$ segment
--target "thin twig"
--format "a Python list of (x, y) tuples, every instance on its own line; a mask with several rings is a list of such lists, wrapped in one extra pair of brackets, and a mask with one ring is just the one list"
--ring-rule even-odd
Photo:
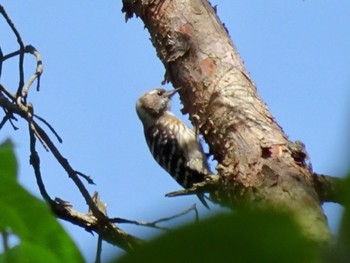
[(51, 198), (47, 192), (43, 181), (41, 176), (40, 165), (40, 158), (37, 152), (35, 147), (36, 139), (33, 131), (29, 128), (30, 142), (30, 164), (33, 166), (34, 172), (36, 179), (40, 192), (43, 197), (48, 203), (52, 205), (54, 202)]
[(25, 46), (23, 41), (19, 33), (14, 24), (10, 18), (7, 14), (3, 6), (0, 3), (0, 12), (3, 16), (16, 37), (18, 43), (20, 47), (19, 60), (19, 86), (17, 92), (18, 97), (21, 94), (24, 83), (24, 66), (23, 68), (24, 60), (24, 54)]
[(26, 98), (28, 94), (30, 88), (34, 81), (37, 79), (37, 91), (39, 91), (40, 87), (40, 77), (43, 72), (43, 68), (41, 55), (40, 54), (33, 46), (29, 45), (25, 47), (25, 52), (27, 52), (35, 56), (37, 63), (36, 72), (32, 75), (24, 86), (22, 90), (21, 95), (24, 98)]
[[(63, 157), (44, 130), (33, 120), (29, 119), (30, 114), (21, 107), (11, 102), (0, 92), (0, 106), (5, 108), (13, 114), (17, 114), (27, 121), (32, 133), (35, 129), (35, 135), (43, 140), (53, 154), (56, 159), (66, 171), (67, 173), (72, 179), (82, 194), (92, 212), (91, 216), (88, 216), (73, 210), (70, 207), (64, 206), (56, 202), (51, 203), (51, 208), (59, 218), (63, 219), (80, 226), (89, 231), (93, 231), (103, 236), (103, 239), (128, 251), (132, 250), (144, 243), (143, 241), (133, 236), (128, 234), (120, 229), (112, 223), (108, 221), (108, 219), (97, 207), (93, 201), (84, 185), (81, 181), (73, 168), (69, 164), (67, 160)], [(28, 110), (28, 105), (24, 108)]]
[(168, 193), (164, 196), (168, 197), (172, 197), (188, 195), (192, 195), (202, 193), (210, 192), (215, 188), (218, 183), (220, 183), (219, 180), (220, 179), (218, 175), (207, 175), (207, 177), (205, 181), (198, 183), (195, 184), (190, 188), (185, 189)]
[[(5, 115), (0, 123), (0, 129), (2, 129), (2, 128), (7, 121), (9, 121), (12, 126), (14, 130), (16, 130), (18, 129), (14, 124), (12, 121), (13, 120), (17, 121), (17, 120), (14, 115), (13, 112), (9, 111), (6, 107), (3, 107), (3, 112), (4, 110)], [(0, 90), (0, 99), (2, 99), (2, 101), (6, 101), (7, 100), (5, 96), (3, 95), (2, 90)], [(0, 83), (0, 89), (2, 89), (3, 86)]]
[[(14, 124), (12, 121), (13, 120), (17, 121), (17, 120), (14, 116), (12, 112), (8, 111), (4, 106), (3, 109), (5, 113), (5, 115), (3, 119), (0, 124), (0, 128), (1, 130), (3, 126), (8, 120), (15, 131), (16, 130), (18, 129)], [(15, 101), (15, 97), (13, 94), (3, 87), (3, 86), (0, 82), (0, 91), (2, 98), (3, 96), (2, 92), (3, 93), (13, 101)]]
[(8, 238), (9, 234), (7, 231), (8, 230), (2, 229), (4, 230), (0, 230), (1, 235), (2, 235), (3, 251), (5, 252), (9, 250)]
[(12, 113), (7, 110), (8, 109), (3, 108), (5, 115), (0, 123), (0, 131), (4, 125), (7, 121), (9, 121), (14, 130), (18, 130), (18, 127), (14, 125), (14, 122), (13, 124), (12, 120), (16, 120), (17, 122), (17, 120)]
[(4, 62), (3, 57), (3, 53), (1, 47), (0, 48), (0, 79), (2, 74), (2, 70), (3, 60)]
[(95, 263), (101, 263), (102, 246), (102, 239), (100, 235), (98, 237), (97, 245), (97, 249), (96, 254)]
[[(27, 96), (30, 88), (34, 81), (37, 79), (37, 90), (39, 90), (40, 81), (40, 77), (43, 71), (42, 61), (41, 56), (37, 50), (33, 47), (33, 46), (30, 45), (26, 46), (24, 52), (27, 52), (34, 55), (36, 57), (37, 63), (36, 71), (29, 79), (25, 85), (21, 88), (21, 92), (17, 91), (16, 102), (20, 108), (22, 108), (28, 115), (28, 119), (30, 120), (30, 124), (32, 124), (33, 112), (33, 108), (28, 106), (31, 106), (31, 104), (27, 104), (26, 101)], [(43, 144), (44, 148), (47, 148), (45, 142), (41, 139), (40, 135), (36, 132), (35, 127), (32, 125), (31, 129), (35, 132), (41, 143)], [(19, 54), (22, 55), (22, 53)]]
[(31, 45), (28, 45), (24, 47), (23, 52), (21, 49), (13, 52), (6, 55), (2, 55), (1, 51), (0, 54), (0, 63), (3, 62), (8, 59), (19, 55), (24, 52), (24, 53), (28, 53), (34, 55), (36, 59), (37, 63), (36, 72), (31, 76), (27, 82), (23, 87), (21, 94), (21, 97), (26, 97), (28, 93), (29, 89), (32, 84), (36, 79), (38, 80), (37, 85), (37, 89), (39, 92), (40, 86), (40, 76), (42, 75), (43, 71), (43, 67), (42, 58), (40, 54), (36, 49), (36, 48)]
[(146, 222), (131, 220), (120, 218), (110, 218), (110, 222), (119, 223), (125, 223), (148, 227), (154, 228), (162, 230), (169, 230), (169, 228), (163, 227), (156, 225), (162, 222), (166, 222), (176, 218), (184, 215), (190, 212), (191, 211), (195, 211), (196, 215), (196, 222), (198, 219), (198, 213), (195, 203), (194, 205), (178, 214), (168, 217), (159, 219), (152, 222)]
[(33, 114), (33, 116), (45, 124), (55, 136), (59, 143), (62, 143), (63, 141), (59, 135), (56, 131), (52, 126), (52, 125), (48, 123), (45, 119), (41, 117), (36, 114)]
[(13, 52), (12, 52), (6, 55), (3, 55), (0, 60), (2, 62), (6, 61), (6, 60), (19, 55), (20, 54), (20, 50), (18, 50)]
[(79, 189), (92, 212), (95, 217), (102, 221), (106, 221), (107, 219), (105, 215), (97, 208), (91, 197), (89, 193), (82, 182), (79, 178), (74, 169), (69, 164), (67, 159), (63, 157), (51, 140), (44, 130), (34, 121), (33, 122), (36, 130), (40, 136), (44, 141), (56, 159), (64, 169)]
[(328, 176), (330, 175), (325, 175), (321, 174), (313, 173), (314, 185), (321, 202), (334, 202), (338, 203), (342, 205), (344, 204), (344, 200), (342, 197), (342, 187), (344, 184), (344, 180), (343, 178)]
[(184, 215), (190, 212), (191, 211), (197, 211), (196, 203), (195, 205), (194, 203), (191, 207), (176, 215), (170, 217), (158, 219), (159, 220), (154, 221), (155, 224), (162, 222), (165, 222), (176, 218)]
[(148, 227), (157, 229), (162, 230), (169, 230), (169, 228), (156, 225), (156, 223), (154, 222), (147, 222), (132, 220), (125, 219), (117, 217), (113, 218), (111, 218), (110, 221), (114, 223), (125, 224), (132, 224), (134, 225)]
[(55, 202), (52, 207), (54, 212), (59, 218), (63, 219), (83, 228), (89, 232), (94, 232), (100, 235), (106, 241), (113, 245), (117, 245), (123, 249), (128, 250), (132, 250), (136, 247), (141, 246), (144, 242), (144, 241), (128, 234), (115, 226), (111, 222), (110, 226), (113, 226), (113, 230), (111, 232), (110, 227), (101, 227), (100, 223), (96, 217), (90, 213), (86, 214), (77, 211), (73, 209), (72, 205), (68, 201), (64, 201), (56, 197)]
[[(17, 92), (17, 99), (16, 101), (23, 114), (29, 123), (29, 127), (32, 132), (34, 132), (44, 146), (49, 148), (58, 161), (66, 171), (75, 183), (82, 194), (93, 213), (96, 217), (102, 221), (106, 221), (106, 218), (98, 209), (92, 200), (88, 192), (85, 187), (69, 164), (67, 160), (61, 155), (55, 146), (42, 128), (33, 121), (32, 116), (33, 108), (22, 104), (25, 103), (27, 94), (30, 86), (35, 79), (39, 77), (42, 71), (42, 62), (40, 54), (33, 47), (29, 46), (28, 47), (27, 51), (35, 55), (37, 60), (37, 66), (36, 73), (31, 77), (26, 85), (23, 90), (24, 78), (24, 72), (23, 67), (24, 55), (25, 47), (22, 39), (18, 31), (10, 18), (7, 14), (5, 10), (1, 4), (0, 6), (0, 12), (3, 16), (15, 35), (18, 43), (20, 47), (19, 60), (20, 82)], [(24, 100), (22, 103), (22, 99)]]
[(83, 178), (90, 184), (95, 185), (94, 181), (93, 180), (90, 176), (86, 175), (81, 172), (77, 171), (75, 171), (77, 175), (81, 176)]
[[(18, 53), (11, 53), (6, 59), (12, 56), (19, 55), (19, 85), (15, 96), (1, 86), (2, 90), (0, 93), (0, 106), (5, 109), (5, 113), (12, 114), (17, 114), (26, 120), (28, 124), (31, 142), (31, 162), (36, 176), (40, 191), (46, 201), (47, 200), (58, 217), (80, 225), (87, 229), (97, 232), (104, 239), (126, 250), (132, 250), (143, 243), (141, 240), (128, 234), (120, 229), (114, 224), (108, 221), (108, 217), (103, 213), (99, 209), (93, 201), (84, 185), (76, 172), (58, 150), (44, 130), (33, 120), (34, 114), (34, 110), (31, 104), (26, 102), (27, 96), (31, 86), (37, 78), (38, 84), (37, 89), (39, 89), (40, 81), (40, 76), (43, 70), (41, 57), (39, 53), (34, 47), (30, 46), (25, 47), (21, 37), (15, 26), (10, 19), (2, 5), (0, 5), (0, 12), (3, 16), (15, 35), (18, 43), (20, 47)], [(71, 208), (62, 205), (52, 200), (49, 196), (44, 186), (41, 175), (40, 168), (40, 160), (35, 148), (35, 143), (37, 137), (45, 148), (51, 151), (51, 152), (73, 181), (83, 196), (92, 213), (89, 219), (94, 218), (95, 224), (92, 225), (82, 219), (87, 217), (77, 217), (68, 212), (72, 212)], [(31, 53), (36, 57), (37, 65), (35, 73), (29, 78), (28, 82), (24, 85), (24, 57), (25, 53)], [(2, 56), (1, 62), (5, 59)]]
[(28, 122), (30, 130), (32, 131), (39, 140), (42, 145), (46, 151), (49, 151), (48, 147), (46, 143), (38, 132), (35, 124), (33, 120), (34, 110), (33, 106), (30, 102), (25, 105), (18, 103), (20, 100), (20, 96), (17, 101), (18, 106), (24, 110), (27, 116), (27, 118), (26, 118)]
[(0, 89), (7, 97), (11, 99), (12, 102), (16, 101), (16, 98), (14, 94), (13, 94), (9, 91), (0, 83)]

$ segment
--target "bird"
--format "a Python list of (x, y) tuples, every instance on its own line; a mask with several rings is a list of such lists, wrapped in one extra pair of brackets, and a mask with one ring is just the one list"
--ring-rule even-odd
[[(136, 112), (143, 125), (145, 138), (150, 151), (157, 163), (173, 177), (177, 183), (186, 189), (191, 188), (194, 184), (205, 181), (207, 176), (211, 173), (207, 160), (207, 156), (204, 152), (201, 144), (194, 130), (189, 127), (171, 112), (171, 98), (180, 88), (168, 91), (161, 88), (156, 88), (145, 93), (136, 101)], [(196, 194), (204, 206), (209, 208), (204, 194)]]

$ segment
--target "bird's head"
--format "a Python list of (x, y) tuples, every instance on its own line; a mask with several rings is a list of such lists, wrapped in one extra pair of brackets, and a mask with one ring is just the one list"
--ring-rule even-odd
[(136, 109), (138, 116), (145, 126), (151, 125), (160, 117), (166, 112), (169, 112), (171, 105), (171, 98), (180, 88), (169, 91), (164, 90), (166, 89), (157, 88), (159, 89), (154, 89), (145, 93), (137, 100), (136, 105)]

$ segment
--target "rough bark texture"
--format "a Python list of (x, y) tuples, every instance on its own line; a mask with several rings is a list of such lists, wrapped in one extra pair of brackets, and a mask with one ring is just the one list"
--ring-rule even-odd
[(214, 10), (206, 0), (123, 0), (123, 10), (129, 19), (134, 13), (141, 18), (149, 31), (158, 55), (166, 69), (166, 80), (171, 81), (175, 87), (184, 87), (180, 91), (180, 96), (184, 106), (183, 113), (189, 113), (190, 119), (204, 137), (218, 163), (217, 170), (221, 179), (221, 186), (211, 195), (214, 200), (228, 204), (246, 203), (255, 205), (266, 204), (292, 211), (300, 224), (309, 236), (320, 241), (327, 241), (330, 237), (327, 221), (323, 213), (318, 195), (315, 190), (312, 172), (307, 163), (307, 156), (301, 144), (289, 142), (281, 127), (277, 124), (258, 94), (256, 88), (244, 66), (235, 47), (229, 37), (226, 30), (217, 17)]

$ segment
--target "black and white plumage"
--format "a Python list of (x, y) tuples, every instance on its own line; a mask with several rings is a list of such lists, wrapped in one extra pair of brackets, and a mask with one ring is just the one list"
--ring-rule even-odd
[[(143, 124), (145, 137), (149, 148), (154, 158), (162, 168), (164, 168), (178, 183), (185, 188), (190, 188), (194, 184), (204, 181), (206, 177), (210, 172), (206, 156), (203, 151), (202, 147), (194, 131), (174, 115), (170, 110), (171, 102), (171, 98), (177, 91), (177, 89), (168, 92), (163, 89), (155, 89), (145, 93), (139, 98), (136, 104), (136, 109), (138, 116)], [(203, 195), (198, 195), (203, 204), (207, 206)]]

